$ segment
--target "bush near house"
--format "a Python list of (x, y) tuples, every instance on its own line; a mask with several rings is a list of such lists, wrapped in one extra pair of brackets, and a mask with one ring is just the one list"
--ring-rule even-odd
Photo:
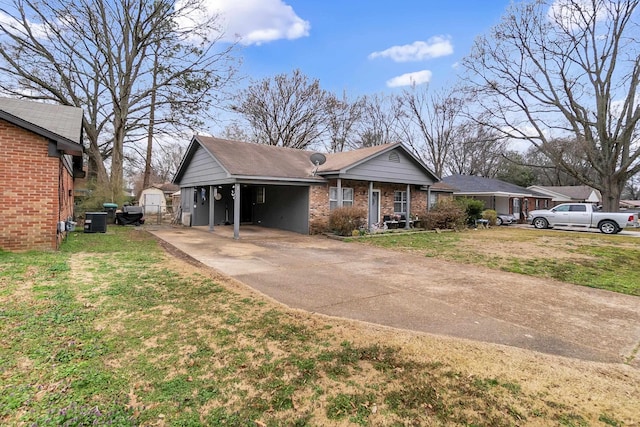
[(351, 236), (354, 230), (358, 230), (362, 227), (366, 226), (367, 213), (365, 209), (358, 207), (349, 206), (345, 207), (340, 207), (333, 210), (330, 215), (329, 220), (329, 229), (340, 236)]
[(466, 214), (462, 206), (454, 200), (448, 198), (440, 200), (432, 210), (426, 213), (423, 219), (425, 228), (430, 230), (439, 229), (459, 229), (464, 228), (466, 219)]
[(474, 225), (477, 220), (482, 218), (482, 214), (484, 209), (484, 202), (480, 200), (469, 198), (460, 198), (455, 201), (460, 204), (466, 215), (466, 225)]
[(488, 220), (490, 225), (495, 225), (497, 220), (497, 213), (495, 210), (487, 209), (482, 212), (482, 218), (486, 220)]

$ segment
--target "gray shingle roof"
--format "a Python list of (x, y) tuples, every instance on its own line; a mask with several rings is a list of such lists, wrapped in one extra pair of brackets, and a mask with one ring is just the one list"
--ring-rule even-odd
[(296, 179), (313, 179), (314, 166), (309, 159), (311, 152), (303, 150), (260, 144), (240, 142), (205, 136), (196, 136), (195, 139), (212, 154), (231, 175), (241, 176), (268, 177)]
[[(229, 140), (208, 136), (196, 135), (173, 181), (179, 182), (198, 144), (205, 148), (220, 164), (230, 175), (238, 177), (253, 177), (260, 179), (299, 180), (312, 182), (316, 181), (323, 182), (323, 176), (338, 173), (375, 157), (380, 154), (400, 147), (406, 151), (401, 144), (387, 144), (344, 152), (324, 154), (327, 162), (317, 168), (310, 160), (313, 151)], [(416, 160), (429, 174), (434, 175), (422, 163)]]
[(594, 189), (588, 186), (584, 185), (579, 185), (577, 186), (541, 186), (538, 188), (549, 190), (560, 194), (566, 196), (571, 199), (576, 200), (585, 200), (589, 198)]
[(542, 198), (549, 198), (549, 196), (538, 193), (529, 189), (505, 182), (500, 180), (468, 175), (452, 175), (441, 178), (445, 183), (458, 189), (460, 193), (464, 194), (469, 193), (502, 193), (518, 195), (529, 195)]
[(38, 102), (7, 98), (0, 98), (0, 110), (5, 112), (34, 126), (29, 129), (35, 132), (39, 130), (50, 132), (71, 142), (78, 144), (82, 144), (82, 125), (83, 109), (75, 107), (49, 104)]

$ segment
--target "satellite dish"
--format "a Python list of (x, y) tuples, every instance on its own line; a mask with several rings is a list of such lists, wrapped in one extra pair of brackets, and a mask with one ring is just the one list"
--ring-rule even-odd
[(318, 166), (324, 164), (326, 161), (326, 156), (320, 153), (314, 153), (310, 155), (310, 160), (315, 166), (315, 168), (313, 172), (313, 176), (315, 176), (317, 172)]
[(314, 153), (310, 155), (310, 160), (316, 167), (325, 163), (326, 161), (326, 156), (321, 153)]

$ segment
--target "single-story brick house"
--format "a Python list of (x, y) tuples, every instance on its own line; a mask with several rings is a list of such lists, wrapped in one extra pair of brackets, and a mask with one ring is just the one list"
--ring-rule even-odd
[(74, 206), (74, 178), (83, 176), (82, 165), (83, 159), (82, 130), (83, 111), (79, 108), (48, 104), (0, 97), (0, 180), (2, 187), (0, 194), (0, 207), (2, 214), (2, 225), (0, 229), (0, 249), (11, 251), (42, 250), (56, 250), (66, 234), (65, 222), (72, 218)]
[(456, 197), (468, 197), (484, 201), (485, 205), (485, 209), (492, 209), (501, 214), (512, 214), (522, 222), (526, 221), (526, 216), (530, 210), (539, 209), (543, 209), (551, 207), (551, 196), (496, 179), (487, 178), (469, 175), (461, 175), (457, 174), (441, 178), (443, 182), (456, 189), (452, 194)]
[(590, 203), (601, 204), (601, 196), (599, 191), (589, 186), (584, 185), (570, 186), (539, 186), (535, 185), (527, 187), (530, 190), (550, 196), (552, 198), (553, 206), (563, 203), (573, 202), (584, 203)]
[(238, 238), (240, 224), (250, 223), (308, 234), (323, 232), (327, 229), (330, 211), (339, 206), (361, 206), (367, 209), (369, 226), (381, 222), (387, 215), (419, 215), (427, 211), (430, 188), (438, 179), (425, 165), (400, 143), (380, 145), (342, 153), (330, 153), (319, 156), (321, 160), (314, 164), (310, 158), (314, 153), (310, 151), (234, 141), (197, 135), (192, 139), (173, 181), (181, 187), (181, 214), (183, 224), (197, 226), (208, 225), (211, 231), (215, 225), (234, 224), (234, 237)]

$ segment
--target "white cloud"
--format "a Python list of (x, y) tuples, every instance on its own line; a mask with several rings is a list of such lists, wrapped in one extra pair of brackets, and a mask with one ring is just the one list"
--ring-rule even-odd
[[(292, 7), (280, 0), (205, 0), (208, 14), (219, 14), (224, 33), (223, 41), (238, 42), (245, 45), (259, 44), (281, 39), (295, 39), (309, 35), (310, 23), (297, 15)], [(191, 18), (198, 21), (197, 15)]]
[(430, 82), (433, 73), (429, 70), (423, 70), (416, 72), (408, 73), (395, 77), (391, 79), (386, 82), (387, 86), (392, 88), (394, 87), (398, 87), (416, 85), (424, 84)]
[(382, 51), (373, 52), (369, 55), (369, 59), (382, 58), (389, 58), (396, 62), (402, 62), (419, 61), (453, 54), (453, 46), (450, 37), (446, 36), (433, 36), (426, 41), (416, 41), (411, 44), (394, 46)]
[[(0, 24), (2, 24), (9, 33), (15, 34), (19, 35), (25, 32), (25, 29), (21, 22), (10, 16), (1, 11), (0, 12)], [(29, 27), (32, 32), (37, 39), (42, 39), (46, 37), (45, 25), (29, 22)]]
[(555, 0), (549, 8), (547, 15), (549, 20), (556, 23), (564, 29), (571, 31), (577, 31), (585, 27), (585, 22), (590, 20), (595, 16), (595, 21), (602, 21), (606, 19), (607, 15), (606, 10), (604, 5), (598, 5), (594, 10), (594, 3), (590, 0)]

